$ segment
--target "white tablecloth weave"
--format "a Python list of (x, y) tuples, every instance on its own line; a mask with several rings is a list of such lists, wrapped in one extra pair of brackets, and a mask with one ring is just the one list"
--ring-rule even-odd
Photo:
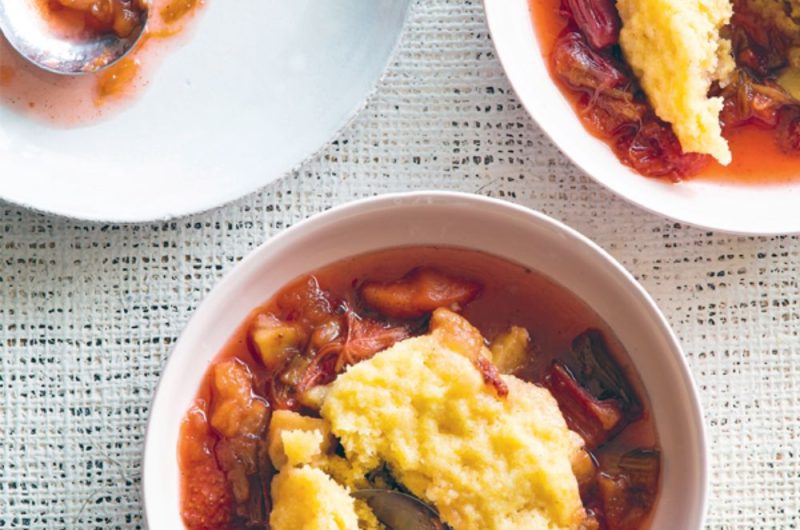
[(800, 527), (800, 367), (797, 238), (744, 238), (700, 231), (641, 211), (614, 197), (584, 176), (557, 150), (519, 106), (495, 56), (479, 0), (423, 0), (415, 9), (395, 60), (367, 106), (340, 136), (297, 172), (255, 194), (215, 211), (171, 222), (134, 226), (84, 224), (40, 215), (0, 203), (0, 529), (142, 528), (140, 480), (143, 435), (151, 394), (169, 352), (194, 308), (225, 272), (267, 237), (307, 216), (352, 199), (392, 191), (420, 189), (454, 189), (503, 198), (543, 211), (591, 237), (632, 271), (656, 299), (680, 337), (703, 398), (713, 457), (710, 528), (790, 529)]

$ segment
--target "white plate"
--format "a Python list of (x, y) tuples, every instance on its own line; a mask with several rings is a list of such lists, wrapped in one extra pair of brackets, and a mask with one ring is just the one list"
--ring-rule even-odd
[(690, 180), (677, 185), (640, 176), (621, 163), (606, 144), (587, 133), (573, 109), (551, 79), (534, 30), (527, 0), (484, 0), (488, 23), (496, 50), (511, 83), (525, 108), (562, 151), (584, 171), (598, 182), (627, 200), (653, 212), (700, 227), (742, 234), (779, 234), (800, 232), (800, 184), (765, 186), (746, 186), (724, 185)]
[(337, 207), (291, 227), (260, 246), (230, 272), (208, 295), (191, 319), (174, 348), (156, 390), (147, 427), (143, 468), (143, 494), (146, 524), (153, 530), (182, 528), (179, 510), (179, 472), (177, 448), (181, 420), (191, 405), (209, 364), (253, 308), (265, 302), (279, 289), (302, 274), (343, 258), (385, 248), (414, 245), (449, 245), (483, 251), (535, 269), (572, 291), (604, 319), (630, 354), (650, 399), (663, 456), (661, 491), (650, 530), (702, 530), (707, 498), (707, 451), (700, 403), (679, 345), (662, 314), (636, 280), (602, 249), (570, 228), (542, 214), (505, 202), (459, 193), (418, 192), (372, 198)]
[(0, 106), (0, 198), (34, 209), (89, 220), (135, 222), (168, 218), (205, 210), (247, 194), (285, 174), (326, 143), (361, 106), (385, 68), (401, 33), (410, 0), (236, 0), (234, 8), (226, 0), (208, 0), (185, 45), (166, 55), (165, 60), (153, 70), (149, 86), (132, 106), (107, 120), (86, 127), (67, 129), (27, 118)]

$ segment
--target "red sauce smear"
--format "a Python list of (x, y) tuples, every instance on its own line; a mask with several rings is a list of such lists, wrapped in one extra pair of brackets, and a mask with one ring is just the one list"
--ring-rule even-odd
[[(713, 159), (689, 178), (695, 180), (738, 185), (776, 185), (800, 182), (800, 156), (785, 153), (776, 142), (774, 129), (765, 128), (754, 123), (747, 123), (728, 128), (724, 133), (732, 152), (733, 161), (729, 166), (723, 166)], [(563, 94), (579, 115), (583, 112), (585, 104), (582, 100), (582, 95), (566, 86), (552, 70), (551, 52), (558, 38), (567, 27), (568, 23), (561, 13), (561, 0), (530, 0), (529, 4), (534, 27), (552, 78)], [(586, 120), (581, 121), (589, 133), (603, 141), (608, 142), (604, 135)]]
[[(195, 13), (202, 7), (204, 0), (151, 0), (147, 30), (136, 47), (127, 57), (101, 72), (82, 76), (63, 76), (46, 72), (31, 64), (17, 53), (0, 34), (0, 103), (28, 117), (64, 127), (85, 125), (107, 117), (131, 104), (148, 84), (152, 69), (175, 42), (165, 42), (187, 30)], [(50, 23), (73, 33), (85, 30), (86, 21), (92, 15), (73, 9), (51, 7), (51, 0), (39, 0)], [(96, 25), (96, 31), (114, 31), (113, 20), (110, 26)]]

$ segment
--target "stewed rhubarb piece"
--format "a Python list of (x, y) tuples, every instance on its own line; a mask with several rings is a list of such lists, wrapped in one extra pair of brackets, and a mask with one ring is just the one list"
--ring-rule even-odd
[(601, 473), (597, 480), (604, 513), (609, 530), (637, 530), (641, 528), (652, 508), (657, 493), (660, 468), (660, 456), (658, 450), (648, 449), (636, 449), (625, 454), (620, 458), (617, 473)]
[(623, 420), (623, 413), (618, 402), (613, 400), (601, 401), (592, 396), (587, 390), (580, 385), (569, 371), (563, 364), (555, 362), (545, 378), (545, 384), (554, 396), (569, 427), (583, 438), (588, 448), (600, 447), (618, 428)]
[(581, 90), (587, 90), (595, 94), (610, 89), (624, 85), (628, 82), (627, 76), (602, 54), (592, 49), (580, 33), (574, 31), (565, 33), (556, 41), (551, 58), (555, 73), (571, 88)]
[(624, 372), (609, 351), (601, 331), (591, 329), (576, 337), (572, 344), (574, 356), (577, 360), (576, 376), (583, 386), (596, 398), (600, 400), (614, 399), (620, 403), (627, 419), (632, 420), (638, 419), (642, 413), (642, 405)]
[(580, 30), (594, 48), (601, 49), (617, 43), (619, 39), (620, 25), (620, 19), (612, 0), (565, 0), (565, 7)]

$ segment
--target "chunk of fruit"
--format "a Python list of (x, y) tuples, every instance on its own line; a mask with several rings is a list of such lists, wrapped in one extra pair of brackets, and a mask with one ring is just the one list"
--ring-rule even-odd
[(331, 318), (316, 326), (311, 334), (310, 346), (314, 351), (318, 351), (330, 343), (336, 341), (341, 337), (344, 325), (344, 319), (336, 317)]
[(266, 440), (262, 437), (238, 436), (230, 439), (223, 438), (218, 441), (215, 447), (216, 460), (224, 471), (227, 482), (235, 501), (235, 511), (238, 516), (248, 521), (251, 526), (263, 527), (267, 520), (270, 509), (270, 500), (268, 496), (268, 486), (274, 471), (269, 460), (266, 450)]
[(337, 364), (337, 373), (344, 367), (372, 357), (377, 353), (390, 347), (395, 343), (410, 337), (410, 332), (406, 327), (389, 325), (366, 318), (362, 318), (350, 311), (347, 318), (348, 326), (347, 337)]
[(321, 409), (323, 403), (330, 389), (330, 387), (326, 385), (318, 385), (310, 388), (301, 393), (298, 397), (298, 402), (305, 407), (313, 410), (317, 410)]
[(245, 503), (250, 495), (250, 476), (255, 474), (259, 471), (260, 439), (249, 436), (237, 436), (233, 438), (223, 438), (218, 441), (215, 448), (217, 459), (221, 466), (226, 472), (226, 476), (233, 492), (235, 500), (239, 503)]
[(494, 388), (499, 396), (504, 398), (508, 393), (508, 387), (502, 379), (498, 370), (491, 360), (491, 351), (485, 346), (483, 337), (478, 329), (473, 326), (462, 316), (446, 308), (438, 308), (433, 312), (430, 322), (430, 332), (437, 340), (450, 349), (470, 359), (481, 374), (486, 384)]
[(618, 472), (613, 474), (609, 473), (600, 473), (597, 482), (609, 530), (637, 530), (641, 528), (653, 506), (658, 487), (658, 481), (660, 469), (660, 457), (656, 450), (639, 450), (628, 452), (620, 458)]
[(483, 337), (478, 329), (462, 316), (446, 308), (439, 308), (434, 311), (430, 319), (429, 330), (441, 343), (450, 349), (463, 355), (473, 361), (480, 355), (485, 347)]
[[(747, 5), (750, 3), (737, 1), (731, 21), (731, 32), (732, 51), (738, 65), (745, 67), (762, 78), (774, 77), (775, 72), (790, 63), (795, 40), (782, 30), (756, 9), (750, 9), (757, 4)], [(741, 67), (740, 72), (745, 71)]]
[(181, 457), (181, 481), (184, 487), (184, 495), (181, 511), (182, 518), (188, 528), (219, 529), (227, 528), (231, 517), (231, 495), (223, 472), (217, 464), (210, 444), (213, 439), (210, 435), (209, 428), (203, 408), (196, 406), (191, 409), (184, 420), (181, 429), (179, 453)]
[(318, 280), (313, 276), (309, 276), (303, 281), (282, 292), (277, 299), (277, 303), (282, 315), (291, 321), (296, 321), (313, 326), (317, 326), (329, 320), (334, 315), (337, 304), (332, 298), (330, 294), (320, 288)]
[(618, 89), (610, 89), (590, 98), (582, 117), (591, 123), (593, 127), (609, 138), (613, 137), (617, 134), (626, 130), (638, 130), (640, 124), (644, 121), (648, 111), (647, 105), (636, 100), (630, 91)]
[(285, 322), (270, 314), (259, 314), (254, 321), (250, 333), (250, 340), (265, 367), (270, 370), (274, 370), (284, 365), (291, 356), (300, 352), (305, 341), (303, 329), (296, 323)]
[(612, 400), (604, 401), (597, 400), (585, 389), (581, 387), (569, 371), (561, 363), (554, 363), (545, 378), (545, 384), (555, 398), (570, 429), (582, 437), (589, 448), (594, 448), (603, 444), (621, 425), (623, 414), (618, 403)]
[(220, 468), (224, 471), (226, 481), (235, 501), (235, 513), (255, 525), (264, 525), (269, 502), (265, 495), (264, 485), (271, 472), (266, 453), (265, 435), (269, 414), (269, 408), (266, 402), (253, 393), (253, 377), (247, 365), (237, 359), (230, 359), (213, 367), (210, 424), (222, 438), (216, 443), (214, 453)]
[(724, 126), (729, 127), (752, 122), (772, 128), (778, 124), (780, 109), (797, 102), (778, 84), (771, 81), (758, 82), (744, 71), (740, 71), (733, 81), (721, 91), (720, 95), (724, 98), (724, 103), (720, 118)]
[(329, 344), (317, 353), (317, 355), (306, 364), (305, 367), (293, 389), (295, 394), (301, 394), (313, 387), (330, 383), (335, 379), (336, 375), (340, 370), (340, 360), (342, 356), (343, 345), (339, 342), (334, 342)]
[(321, 419), (304, 416), (292, 411), (284, 410), (278, 410), (273, 413), (269, 426), (267, 439), (269, 456), (275, 468), (280, 469), (288, 463), (289, 459), (284, 449), (283, 432), (299, 431), (316, 432), (320, 434), (321, 442), (320, 449), (323, 453), (328, 451), (333, 445), (333, 439), (328, 423)]
[(785, 109), (781, 112), (778, 129), (778, 145), (786, 154), (800, 155), (800, 107), (793, 106)]
[(601, 49), (618, 42), (621, 23), (617, 10), (611, 0), (565, 0), (566, 6), (576, 24), (592, 46), (596, 49)]
[(591, 453), (584, 448), (576, 452), (572, 460), (572, 469), (575, 476), (582, 491), (586, 488), (592, 485), (597, 474), (598, 467), (597, 463)]
[(82, 13), (85, 17), (85, 26), (90, 29), (99, 33), (112, 31), (122, 38), (128, 37), (143, 23), (144, 13), (148, 8), (147, 4), (143, 2), (127, 0), (50, 0), (48, 5), (54, 10), (67, 9)]
[(366, 304), (383, 315), (393, 318), (404, 319), (418, 318), (440, 307), (451, 307), (468, 303), (476, 297), (480, 291), (480, 285), (473, 281), (454, 277), (436, 270), (427, 268), (419, 268), (413, 270), (399, 280), (391, 282), (367, 282), (361, 289), (361, 295)]
[(511, 326), (510, 328), (493, 339), (489, 348), (492, 354), (492, 361), (501, 373), (511, 374), (524, 365), (528, 357), (528, 350), (530, 342), (530, 336), (528, 332), (525, 328), (517, 326)]
[(610, 55), (598, 52), (590, 47), (578, 31), (571, 31), (562, 35), (555, 43), (551, 57), (554, 72), (558, 78), (572, 89), (586, 93), (581, 103), (583, 111), (581, 117), (606, 138), (613, 140), (614, 151), (622, 162), (644, 175), (655, 177), (668, 177), (675, 180), (694, 174), (709, 162), (710, 156), (684, 152), (670, 125), (660, 120), (648, 109), (640, 95), (635, 94), (629, 79), (615, 64)]
[(577, 32), (568, 32), (561, 36), (555, 43), (551, 57), (554, 70), (560, 79), (573, 89), (589, 91), (595, 93), (624, 85), (628, 82), (627, 76), (613, 64), (601, 54), (590, 48), (582, 36)]
[(614, 148), (620, 158), (628, 165), (643, 175), (654, 177), (668, 177), (675, 181), (679, 181), (683, 178), (695, 174), (706, 165), (711, 159), (709, 155), (694, 153), (684, 153), (681, 146), (670, 125), (651, 116), (644, 120), (642, 124), (632, 127), (629, 134), (624, 133), (617, 136)]
[(210, 419), (211, 426), (224, 437), (231, 438), (238, 436), (258, 436), (265, 430), (268, 419), (268, 407), (267, 403), (253, 394), (252, 381), (252, 375), (248, 367), (237, 359), (221, 362), (213, 368), (212, 391), (212, 405)]
[(573, 353), (578, 362), (576, 374), (581, 385), (589, 391), (591, 395), (600, 400), (614, 399), (620, 403), (627, 418), (632, 421), (637, 419), (641, 416), (643, 408), (637, 395), (622, 369), (610, 353), (602, 333), (594, 329), (590, 329), (575, 338), (572, 344)]

